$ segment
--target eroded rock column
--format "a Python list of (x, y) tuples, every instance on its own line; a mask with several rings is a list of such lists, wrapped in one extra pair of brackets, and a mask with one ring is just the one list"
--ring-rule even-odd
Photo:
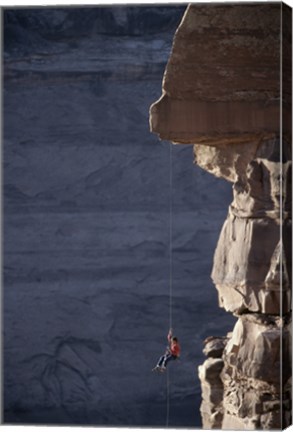
[[(205, 352), (208, 358), (199, 369), (202, 392), (201, 414), (204, 428), (243, 429), (277, 429), (290, 425), (291, 399), (291, 336), (291, 240), (291, 81), (287, 78), (280, 96), (280, 66), (291, 75), (291, 9), (281, 4), (198, 5), (189, 6), (175, 35), (171, 54), (164, 76), (162, 97), (151, 106), (150, 117), (151, 129), (163, 139), (194, 146), (195, 161), (200, 167), (231, 182), (234, 196), (215, 251), (212, 278), (219, 295), (219, 305), (238, 318), (235, 328), (221, 339), (209, 337), (205, 344)], [(282, 101), (282, 122), (279, 102)]]
[[(290, 384), (291, 374), (290, 365), (291, 285), (291, 228), (290, 199), (291, 157), (288, 146), (284, 148), (283, 163), (279, 161), (280, 147), (280, 140), (276, 137), (257, 142), (244, 144), (242, 150), (254, 148), (250, 161), (238, 168), (233, 161), (237, 160), (239, 149), (227, 146), (211, 147), (207, 150), (200, 145), (195, 145), (195, 153), (199, 164), (209, 171), (220, 175), (222, 164), (229, 174), (222, 175), (233, 182), (234, 199), (229, 208), (228, 215), (222, 229), (214, 257), (212, 277), (219, 294), (219, 305), (237, 316), (238, 320), (222, 354), (223, 366), (219, 374), (223, 387), (223, 398), (210, 417), (207, 413), (211, 405), (206, 403), (204, 396), (201, 408), (204, 426), (208, 428), (220, 426), (224, 429), (267, 429), (280, 428), (282, 424), (289, 424), (290, 412)], [(207, 384), (202, 369), (208, 370), (208, 365), (204, 364), (200, 369), (202, 388)], [(215, 412), (221, 413), (221, 424), (215, 422), (213, 416)]]

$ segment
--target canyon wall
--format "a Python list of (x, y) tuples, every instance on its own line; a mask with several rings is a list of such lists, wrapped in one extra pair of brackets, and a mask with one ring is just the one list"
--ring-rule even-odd
[[(152, 131), (173, 143), (193, 145), (195, 161), (201, 168), (232, 183), (233, 200), (229, 207), (227, 218), (223, 226), (214, 256), (212, 279), (218, 292), (219, 306), (238, 317), (234, 329), (222, 337), (206, 338), (204, 351), (208, 358), (198, 369), (202, 390), (201, 416), (204, 428), (243, 429), (274, 429), (290, 425), (291, 401), (291, 240), (291, 34), (291, 9), (281, 3), (270, 4), (189, 5), (174, 37), (172, 51), (164, 74), (162, 96), (150, 108), (150, 123)], [(280, 95), (280, 70), (283, 84)]]
[[(151, 370), (165, 346), (169, 322), (169, 143), (157, 144), (157, 137), (149, 132), (149, 105), (160, 95), (162, 77), (172, 44), (174, 33), (186, 9), (184, 4), (177, 6), (138, 6), (5, 8), (3, 12), (4, 47), (3, 86), (3, 277), (3, 419), (4, 423), (164, 427), (166, 423), (166, 375), (153, 375)], [(192, 146), (177, 146), (174, 150), (173, 228), (174, 304), (174, 327), (184, 347), (181, 363), (170, 366), (170, 427), (200, 427), (200, 381), (193, 382), (194, 363), (203, 363), (204, 355), (197, 347), (209, 334), (224, 335), (236, 320), (217, 306), (217, 295), (209, 276), (214, 248), (232, 195), (230, 185), (193, 165)]]

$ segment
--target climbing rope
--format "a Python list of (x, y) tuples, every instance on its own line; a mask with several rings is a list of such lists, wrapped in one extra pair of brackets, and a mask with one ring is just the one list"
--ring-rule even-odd
[[(172, 148), (173, 144), (170, 143), (169, 146), (170, 151), (169, 152), (169, 329), (173, 328), (172, 327), (172, 312), (173, 280), (173, 276), (172, 247), (173, 247), (172, 242), (173, 218), (173, 202), (172, 198), (173, 184), (173, 180), (172, 157)], [(167, 372), (166, 377), (167, 378), (166, 389), (167, 392), (166, 397), (167, 404), (166, 411), (166, 427), (169, 427), (170, 403), (170, 385), (169, 368), (167, 368)]]
[(166, 420), (166, 426), (168, 429), (169, 425), (169, 421), (170, 405), (170, 390), (169, 373), (169, 369), (167, 369), (167, 403)]
[(169, 172), (169, 185), (170, 189), (169, 194), (169, 278), (170, 276), (169, 285), (169, 329), (172, 328), (172, 298), (173, 292), (172, 294), (173, 284), (173, 273), (172, 269), (173, 265), (172, 260), (172, 246), (173, 248), (172, 242), (173, 220), (173, 202), (172, 198), (173, 184), (173, 180), (172, 157), (172, 148), (173, 144), (170, 144), (170, 156), (169, 167), (170, 165)]

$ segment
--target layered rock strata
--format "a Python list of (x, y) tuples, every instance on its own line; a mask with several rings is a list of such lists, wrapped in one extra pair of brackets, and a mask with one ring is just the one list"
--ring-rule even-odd
[[(199, 369), (202, 392), (201, 414), (204, 428), (243, 429), (278, 429), (290, 425), (291, 399), (291, 290), (291, 245), (292, 239), (291, 212), (291, 81), (287, 75), (283, 92), (280, 96), (280, 52), (282, 52), (282, 70), (290, 73), (291, 9), (281, 4), (198, 5), (194, 4), (189, 6), (175, 35), (172, 52), (164, 75), (162, 97), (152, 105), (150, 112), (151, 129), (162, 138), (178, 143), (194, 145), (195, 162), (202, 168), (233, 183), (233, 199), (215, 251), (212, 278), (219, 294), (219, 305), (236, 316), (238, 320), (222, 351), (208, 348), (212, 341), (207, 341), (205, 349), (208, 358)], [(280, 98), (282, 102), (282, 130), (280, 124)]]

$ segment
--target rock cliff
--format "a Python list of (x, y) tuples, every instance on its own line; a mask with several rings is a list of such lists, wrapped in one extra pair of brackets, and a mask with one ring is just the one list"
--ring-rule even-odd
[[(205, 342), (205, 352), (208, 358), (199, 369), (202, 392), (201, 414), (204, 428), (243, 429), (264, 429), (281, 428), (290, 425), (291, 399), (291, 349), (290, 345), (291, 307), (291, 119), (291, 9), (282, 4), (189, 5), (175, 34), (172, 51), (163, 77), (163, 95), (150, 107), (150, 129), (161, 137), (179, 144), (193, 144), (195, 161), (200, 167), (218, 177), (222, 177), (233, 184), (233, 199), (215, 251), (212, 278), (218, 292), (220, 306), (238, 318), (234, 330), (222, 339), (208, 338)], [(284, 84), (280, 95), (280, 65)]]

